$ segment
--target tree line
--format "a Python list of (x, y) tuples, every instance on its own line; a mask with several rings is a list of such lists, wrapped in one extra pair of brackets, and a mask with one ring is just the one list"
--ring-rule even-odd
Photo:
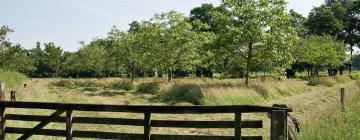
[[(353, 49), (359, 46), (360, 30), (359, 26), (360, 1), (336, 1), (328, 5), (322, 5), (313, 9), (307, 18), (292, 10), (286, 11), (286, 0), (223, 0), (218, 7), (211, 4), (204, 4), (191, 10), (189, 16), (173, 11), (157, 14), (148, 20), (140, 21), (133, 21), (127, 31), (122, 31), (114, 26), (105, 38), (98, 38), (88, 43), (80, 42), (82, 47), (76, 52), (63, 51), (61, 47), (51, 42), (43, 43), (37, 42), (34, 49), (23, 49), (20, 44), (13, 44), (7, 39), (7, 35), (14, 31), (7, 26), (2, 26), (0, 32), (0, 69), (21, 72), (33, 77), (100, 77), (121, 76), (134, 78), (141, 77), (167, 76), (169, 81), (174, 77), (178, 77), (191, 75), (212, 77), (215, 72), (223, 77), (245, 77), (247, 85), (250, 71), (269, 71), (290, 77), (294, 76), (296, 71), (302, 71), (307, 70), (309, 74), (317, 75), (320, 70), (327, 69), (330, 76), (340, 73), (346, 68), (351, 69)], [(350, 51), (350, 57), (345, 53)]]

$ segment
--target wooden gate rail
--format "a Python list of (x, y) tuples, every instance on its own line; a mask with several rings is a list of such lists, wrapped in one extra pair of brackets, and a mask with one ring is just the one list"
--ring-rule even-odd
[[(5, 134), (9, 133), (18, 134), (24, 134), (17, 139), (26, 139), (34, 135), (38, 135), (59, 136), (66, 137), (67, 140), (71, 140), (73, 137), (86, 138), (117, 139), (122, 139), (161, 140), (170, 140), (174, 139), (179, 140), (235, 140), (261, 140), (262, 136), (241, 136), (241, 128), (263, 128), (262, 120), (242, 120), (242, 113), (271, 113), (271, 140), (287, 140), (287, 112), (293, 111), (289, 108), (285, 108), (249, 105), (223, 106), (153, 106), (131, 105), (108, 105), (86, 104), (53, 103), (35, 102), (18, 102), (0, 101), (0, 140), (5, 139)], [(177, 135), (151, 134), (151, 127), (195, 128), (234, 128), (234, 136), (214, 136), (192, 135)], [(233, 113), (235, 117), (235, 121), (199, 121), (177, 120), (151, 120), (151, 114), (216, 114), (218, 113)], [(73, 123), (84, 124), (96, 124), (119, 125), (144, 126), (144, 133), (140, 134), (128, 133), (90, 131), (72, 130)], [(93, 117), (79, 117), (73, 116), (73, 111), (90, 111), (111, 112), (144, 113), (144, 119), (115, 118)], [(5, 114), (5, 108), (45, 109), (54, 110), (56, 111), (49, 116), (39, 115), (13, 114)], [(17, 121), (36, 121), (40, 123), (33, 128), (9, 127), (5, 127), (6, 120)], [(43, 129), (49, 122), (66, 123), (66, 130), (50, 129)], [(59, 115), (66, 111), (65, 117)]]

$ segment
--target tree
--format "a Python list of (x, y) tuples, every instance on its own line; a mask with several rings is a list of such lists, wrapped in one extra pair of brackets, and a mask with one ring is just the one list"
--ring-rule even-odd
[[(335, 1), (328, 5), (324, 5), (315, 8), (310, 12), (308, 20), (306, 23), (310, 34), (314, 34), (318, 35), (329, 34), (335, 37), (339, 40), (341, 40), (348, 44), (348, 49), (350, 52), (350, 60), (352, 57), (353, 51), (353, 47), (359, 42), (360, 34), (359, 24), (360, 6), (359, 1)], [(351, 74), (351, 65), (349, 65), (349, 71)]]
[[(77, 65), (76, 63), (75, 68), (79, 68), (83, 70), (84, 71), (86, 71), (92, 73), (92, 77), (96, 76), (100, 76), (105, 67), (106, 57), (106, 49), (100, 46), (99, 47), (97, 43), (91, 43), (88, 45), (83, 44), (82, 48), (77, 52), (78, 54), (78, 61), (82, 63), (78, 64)], [(79, 65), (83, 65), (81, 66), (79, 67)]]
[(210, 42), (212, 33), (202, 32), (198, 32), (194, 30), (192, 24), (188, 20), (189, 18), (181, 14), (174, 11), (171, 11), (167, 13), (157, 14), (150, 22), (160, 27), (157, 33), (158, 37), (157, 43), (151, 50), (153, 57), (151, 58), (155, 58), (157, 66), (163, 69), (168, 69), (168, 80), (170, 81), (173, 76), (172, 72), (176, 69), (194, 69), (194, 65), (195, 66), (200, 63), (200, 57), (198, 51), (201, 46), (205, 43)]
[(236, 1), (238, 0), (224, 0), (223, 3), (231, 11), (231, 17), (225, 19), (231, 24), (224, 25), (223, 29), (227, 32), (224, 36), (228, 42), (227, 45), (230, 51), (245, 60), (244, 66), (245, 70), (245, 82), (247, 86), (249, 83), (249, 73), (251, 66), (258, 62), (266, 62), (271, 63), (271, 65), (278, 73), (282, 74), (292, 61), (293, 60), (290, 53), (290, 47), (292, 47), (297, 37), (296, 33), (291, 24), (291, 18), (286, 11), (286, 1), (282, 0), (275, 0), (271, 1), (263, 0), (258, 1), (248, 0)]
[[(356, 0), (358, 1), (346, 1), (347, 3), (343, 4), (347, 6), (347, 13), (345, 19), (345, 28), (342, 36), (345, 43), (346, 43), (349, 45), (350, 55), (350, 63), (352, 63), (352, 57), (354, 49), (354, 48), (352, 47), (357, 46), (360, 48), (360, 1)], [(353, 65), (349, 65), (349, 71), (351, 74), (351, 66)]]
[(109, 54), (115, 58), (117, 63), (116, 64), (117, 67), (122, 67), (126, 70), (131, 73), (131, 80), (134, 81), (136, 70), (136, 69), (140, 68), (144, 59), (144, 52), (143, 54), (144, 49), (142, 48), (146, 47), (142, 44), (144, 41), (142, 35), (142, 33), (146, 33), (144, 32), (140, 32), (140, 24), (132, 24), (137, 26), (136, 27), (136, 28), (131, 27), (129, 33), (119, 31), (118, 29), (114, 28), (112, 30), (109, 34), (109, 37), (108, 37), (111, 41), (114, 48), (113, 53)]
[(302, 37), (306, 35), (307, 31), (305, 25), (306, 21), (307, 21), (305, 17), (304, 17), (300, 14), (296, 12), (292, 9), (289, 12), (290, 17), (291, 15), (291, 20), (292, 26), (297, 30), (295, 31), (299, 34), (297, 35)]
[(54, 43), (50, 42), (51, 43), (46, 43), (44, 44), (45, 48), (44, 50), (45, 64), (49, 67), (51, 71), (50, 72), (55, 74), (55, 77), (59, 76), (58, 75), (58, 73), (62, 64), (62, 49), (60, 47), (56, 47)]
[[(324, 68), (333, 69), (343, 65), (344, 62), (346, 57), (345, 49), (345, 44), (342, 42), (337, 41), (336, 38), (333, 37), (329, 35), (318, 36), (316, 35), (311, 35), (306, 37), (300, 41), (300, 46), (296, 47), (296, 51), (299, 55), (296, 57), (298, 61), (307, 63), (308, 64), (312, 65), (315, 71), (315, 73), (317, 76), (320, 69), (320, 68)], [(335, 75), (330, 73), (329, 72), (330, 76)]]
[(306, 23), (307, 29), (308, 27), (309, 34), (320, 35), (327, 34), (338, 37), (339, 38), (341, 37), (341, 33), (345, 27), (344, 23), (344, 19), (346, 15), (346, 7), (345, 7), (339, 2), (335, 2), (330, 5), (331, 6), (323, 5), (322, 5), (311, 10), (309, 14), (308, 19)]
[(7, 37), (8, 33), (10, 33), (14, 31), (12, 30), (6, 26), (2, 26), (0, 29), (0, 68), (7, 70), (20, 72), (25, 73), (29, 73), (35, 68), (32, 66), (32, 62), (28, 55), (27, 51), (26, 50), (22, 48), (20, 44), (13, 45), (12, 43), (8, 41)]

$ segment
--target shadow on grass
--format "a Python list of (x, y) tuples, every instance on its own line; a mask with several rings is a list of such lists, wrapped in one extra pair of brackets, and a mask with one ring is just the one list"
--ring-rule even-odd
[(92, 92), (100, 90), (97, 88), (92, 87), (88, 87), (81, 90), (85, 91), (89, 91)]
[(116, 91), (116, 92), (107, 91), (103, 91), (103, 92), (96, 93), (92, 93), (88, 94), (87, 95), (91, 97), (96, 96), (110, 97), (119, 96), (127, 95), (125, 94), (129, 92), (120, 92)]

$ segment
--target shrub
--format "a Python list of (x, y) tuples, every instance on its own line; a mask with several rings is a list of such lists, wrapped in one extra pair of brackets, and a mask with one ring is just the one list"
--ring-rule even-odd
[(111, 83), (110, 84), (110, 88), (113, 89), (122, 89), (127, 91), (131, 91), (130, 90), (134, 89), (134, 85), (131, 81), (123, 80), (122, 81), (118, 81)]
[(179, 85), (177, 84), (175, 85), (160, 95), (160, 97), (163, 101), (170, 102), (176, 102), (174, 103), (183, 102), (187, 102), (192, 103), (196, 105), (198, 105), (202, 103), (202, 98), (203, 100), (204, 95), (201, 89), (198, 85), (192, 84), (185, 84)]
[(150, 82), (146, 83), (140, 83), (138, 86), (138, 90), (139, 92), (150, 93), (158, 93), (160, 89), (160, 83), (158, 82)]
[(351, 79), (356, 80), (360, 80), (360, 73), (354, 73), (356, 74), (351, 74), (350, 77)]

